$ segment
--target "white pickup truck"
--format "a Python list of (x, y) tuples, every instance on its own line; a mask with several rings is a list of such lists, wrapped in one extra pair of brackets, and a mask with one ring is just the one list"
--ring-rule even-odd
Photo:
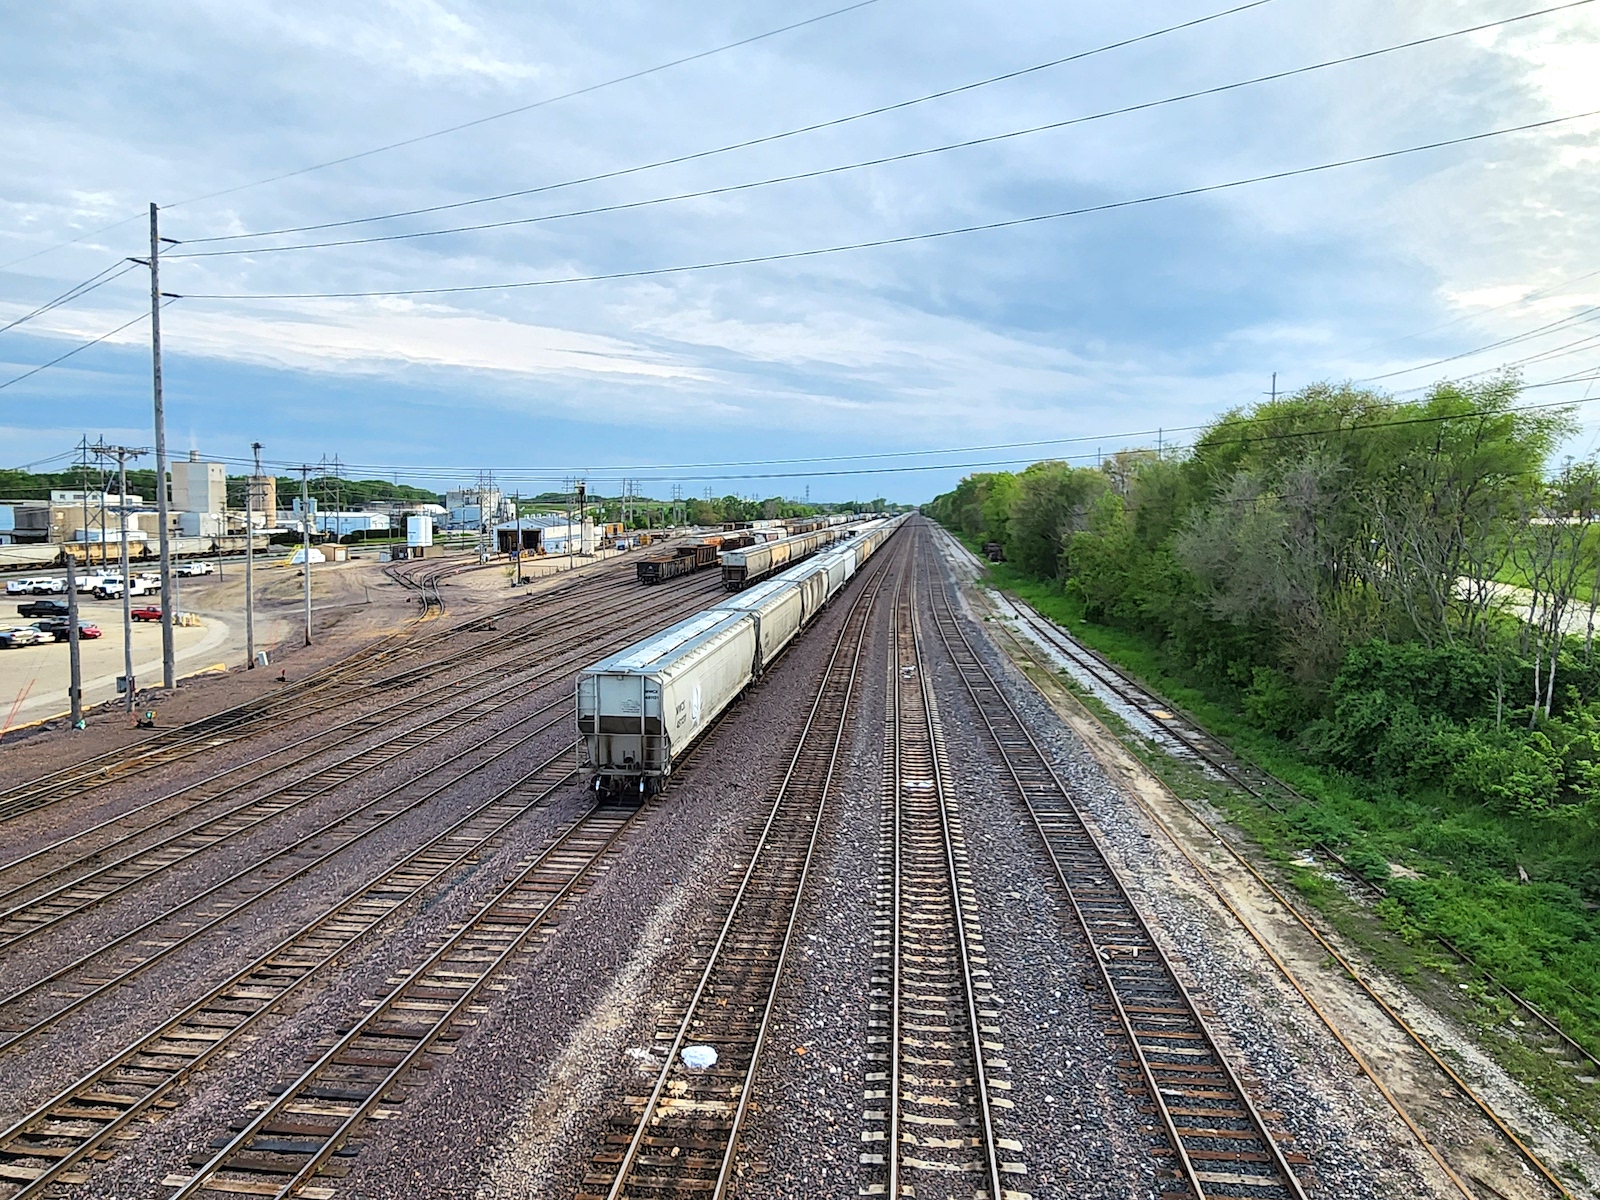
[(213, 563), (201, 560), (192, 560), (178, 565), (173, 572), (177, 575), (184, 577), (204, 576), (214, 574), (216, 569)]
[[(121, 598), (124, 588), (122, 579), (117, 576), (103, 577), (93, 590), (93, 595), (102, 600), (106, 599)], [(127, 589), (130, 597), (158, 593), (160, 589), (159, 581), (151, 581), (135, 576)]]

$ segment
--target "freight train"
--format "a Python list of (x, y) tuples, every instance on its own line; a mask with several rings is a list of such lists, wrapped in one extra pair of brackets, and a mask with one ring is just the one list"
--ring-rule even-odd
[(755, 681), (905, 520), (901, 517), (863, 525), (854, 536), (704, 611), (590, 666), (579, 675), (576, 688), (577, 729), (594, 790), (612, 794), (635, 789), (642, 794), (660, 788), (696, 738)]

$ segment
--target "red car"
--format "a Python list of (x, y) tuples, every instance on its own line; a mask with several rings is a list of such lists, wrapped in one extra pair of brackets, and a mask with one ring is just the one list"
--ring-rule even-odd
[(81, 639), (96, 639), (102, 637), (102, 632), (98, 626), (93, 624), (80, 624), (78, 632)]
[(132, 619), (136, 621), (160, 621), (162, 617), (162, 610), (156, 606), (149, 606), (132, 609), (130, 614)]

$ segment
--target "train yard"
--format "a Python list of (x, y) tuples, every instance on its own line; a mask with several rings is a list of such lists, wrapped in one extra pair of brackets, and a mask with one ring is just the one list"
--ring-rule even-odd
[[(1325, 984), (1292, 965), (1236, 950), (1246, 932), (1152, 870), (1152, 823), (1090, 759), (973, 618), (937, 531), (915, 518), (833, 540), (803, 530), (793, 565), (741, 557), (736, 591), (721, 571), (646, 572), (627, 559), (593, 565), (482, 616), (452, 617), (446, 572), (408, 573), (428, 618), (274, 694), (38, 780), (8, 780), (0, 794), (0, 1200), (16, 1197), (751, 1197), (1257, 1197), (1264, 1200), (1414, 1196), (1553, 1198), (1595, 1194), (1501, 1116), (1494, 1164), (1385, 1087), (1315, 1000)], [(582, 691), (595, 672), (639, 683), (631, 727)], [(718, 691), (672, 664), (743, 662)]]

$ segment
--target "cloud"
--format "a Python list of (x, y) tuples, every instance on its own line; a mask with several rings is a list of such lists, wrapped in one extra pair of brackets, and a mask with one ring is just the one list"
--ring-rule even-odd
[[(783, 450), (898, 449), (1187, 425), (1267, 390), (1274, 370), (1289, 387), (1325, 372), (1359, 377), (1482, 345), (1594, 303), (1585, 251), (1600, 235), (1592, 126), (1515, 137), (1297, 180), (994, 233), (703, 274), (403, 301), (182, 302), (167, 321), (174, 418), (199, 441), (266, 439), (288, 455), (378, 444), (398, 464), (528, 457), (579, 462), (746, 457)], [(881, 105), (1194, 17), (1192, 3), (1080, 10), (1028, 0), (1001, 16), (972, 0), (893, 1), (635, 82), (371, 158), (194, 203), (175, 203), (527, 102), (785, 22), (798, 9), (625, 4), (548, 9), (457, 0), (185, 3), (112, 13), (80, 1), (18, 11), (0, 59), (12, 85), (0, 99), (0, 261), (106, 225), (161, 200), (164, 230), (181, 239), (352, 218), (580, 178)], [(179, 292), (355, 291), (487, 283), (669, 266), (916, 233), (1193, 186), (1600, 107), (1600, 18), (1583, 10), (1368, 63), (1014, 142), (698, 201), (424, 241), (168, 264), (164, 285)], [(1429, 34), (1482, 19), (1451, 0), (1357, 1), (1341, 13), (1274, 5), (1063, 68), (763, 148), (461, 212), (489, 219), (626, 201), (823, 167), (1096, 111)], [(143, 386), (139, 328), (2, 397), (52, 397), (98, 423)], [(0, 275), (0, 309), (18, 313), (143, 245), (140, 220)], [(138, 272), (0, 348), (24, 365), (122, 322), (144, 305)], [(434, 217), (341, 232), (428, 228)], [(949, 482), (917, 475), (910, 490)]]

